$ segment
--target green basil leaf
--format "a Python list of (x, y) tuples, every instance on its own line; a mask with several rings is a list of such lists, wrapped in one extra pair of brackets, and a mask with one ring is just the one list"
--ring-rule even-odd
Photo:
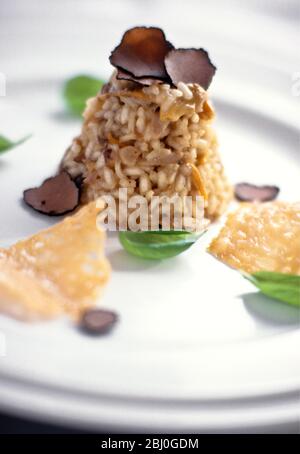
[(125, 231), (119, 233), (119, 238), (122, 245), (127, 252), (136, 256), (146, 259), (154, 259), (159, 260), (175, 256), (190, 248), (199, 238), (204, 232), (198, 233), (192, 233), (185, 231), (151, 231), (139, 232)]
[(14, 142), (7, 138), (1, 135), (0, 136), (0, 154), (5, 152), (21, 144), (27, 140), (30, 136), (31, 135), (26, 136), (19, 140)]
[(94, 77), (86, 75), (78, 75), (68, 80), (65, 84), (63, 91), (63, 93), (68, 110), (74, 115), (81, 116), (85, 108), (86, 102), (87, 99), (95, 96), (99, 91), (104, 83), (104, 81)]
[(291, 305), (300, 307), (300, 276), (282, 273), (261, 271), (251, 274), (243, 274), (245, 278), (254, 284), (263, 293), (268, 296), (281, 301), (287, 303)]

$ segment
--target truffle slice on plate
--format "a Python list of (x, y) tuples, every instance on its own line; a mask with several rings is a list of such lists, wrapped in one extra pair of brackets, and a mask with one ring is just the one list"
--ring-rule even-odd
[(54, 216), (66, 214), (74, 210), (79, 205), (79, 188), (67, 173), (64, 171), (55, 176), (45, 180), (40, 187), (25, 190), (23, 196), (25, 203), (37, 211), (46, 214), (50, 216)]
[(268, 185), (262, 186), (257, 186), (253, 184), (247, 183), (239, 183), (235, 185), (234, 192), (235, 198), (240, 201), (249, 202), (263, 202), (275, 200), (278, 195), (280, 190), (277, 186), (272, 186)]

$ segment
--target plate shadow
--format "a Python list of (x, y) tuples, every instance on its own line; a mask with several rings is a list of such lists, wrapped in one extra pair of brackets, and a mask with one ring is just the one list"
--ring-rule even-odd
[(300, 309), (289, 305), (268, 297), (259, 292), (255, 292), (242, 295), (241, 295), (245, 308), (250, 314), (250, 315), (259, 320), (272, 325), (281, 326), (293, 326), (295, 327), (300, 324)]
[(113, 270), (122, 271), (141, 271), (156, 267), (161, 262), (157, 260), (158, 261), (152, 260), (147, 260), (137, 257), (135, 257), (129, 254), (124, 250), (118, 250), (107, 254), (107, 258), (111, 264)]

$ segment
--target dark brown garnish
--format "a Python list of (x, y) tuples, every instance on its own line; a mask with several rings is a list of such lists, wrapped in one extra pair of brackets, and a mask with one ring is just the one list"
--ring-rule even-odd
[(134, 77), (133, 75), (126, 71), (122, 69), (118, 69), (117, 74), (117, 76), (116, 76), (118, 80), (126, 80), (130, 81), (135, 82), (142, 85), (149, 86), (153, 84), (154, 82), (159, 83), (163, 83), (163, 80), (156, 79), (148, 77), (144, 77), (138, 78)]
[(167, 80), (168, 76), (166, 72), (164, 61), (166, 55), (174, 46), (166, 40), (164, 33), (161, 29), (154, 27), (135, 27), (125, 32), (122, 38), (120, 45), (113, 50), (110, 56), (110, 61), (112, 65), (121, 70), (124, 70), (127, 76), (132, 75), (134, 80), (141, 78), (152, 78), (160, 80)]
[(258, 202), (265, 202), (270, 201), (276, 199), (277, 196), (280, 190), (277, 186), (257, 186), (252, 184), (246, 183), (240, 183), (235, 185), (235, 195), (236, 199), (240, 201), (251, 202), (257, 201)]
[(81, 175), (79, 175), (73, 179), (74, 182), (79, 190), (80, 191), (81, 191), (84, 179), (83, 175), (79, 174)]
[(127, 30), (122, 38), (120, 45), (113, 50), (110, 56), (110, 63), (117, 68), (117, 79), (132, 81), (146, 86), (156, 83), (168, 83), (176, 86), (179, 82), (190, 83), (197, 83), (205, 89), (209, 87), (216, 70), (216, 68), (210, 60), (207, 52), (203, 49), (174, 49), (174, 47), (170, 42), (166, 40), (164, 33), (160, 28), (152, 27), (137, 27)]
[(107, 333), (113, 326), (117, 320), (117, 316), (114, 312), (106, 310), (100, 309), (88, 309), (83, 313), (80, 324), (80, 328), (85, 332), (92, 334), (98, 335)]
[(203, 49), (172, 49), (165, 58), (165, 64), (167, 72), (170, 77), (173, 84), (176, 85), (180, 82), (189, 83), (197, 83), (205, 89), (209, 87), (216, 70), (216, 68), (210, 60), (207, 52)]
[(52, 216), (65, 214), (74, 210), (79, 205), (79, 188), (67, 172), (64, 171), (53, 177), (46, 179), (40, 187), (28, 189), (24, 191), (23, 196), (25, 203), (37, 211)]

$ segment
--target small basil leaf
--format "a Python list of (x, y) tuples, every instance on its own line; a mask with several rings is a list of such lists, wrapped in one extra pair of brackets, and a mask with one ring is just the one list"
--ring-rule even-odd
[(21, 144), (27, 140), (30, 136), (31, 135), (26, 136), (19, 140), (14, 142), (7, 138), (1, 135), (0, 136), (0, 154), (5, 152)]
[(119, 233), (119, 238), (122, 245), (127, 252), (136, 256), (146, 259), (155, 259), (159, 260), (175, 256), (190, 248), (199, 238), (204, 232), (198, 233), (192, 233), (184, 231), (153, 231), (139, 232), (125, 231)]
[(86, 75), (80, 75), (72, 78), (67, 81), (64, 86), (63, 93), (68, 110), (75, 116), (81, 116), (85, 108), (87, 99), (95, 96), (99, 91), (104, 83), (104, 81), (94, 77)]
[(287, 303), (291, 305), (300, 307), (300, 276), (282, 273), (261, 271), (251, 274), (243, 274), (245, 278), (251, 282), (263, 293), (268, 296), (281, 301)]

